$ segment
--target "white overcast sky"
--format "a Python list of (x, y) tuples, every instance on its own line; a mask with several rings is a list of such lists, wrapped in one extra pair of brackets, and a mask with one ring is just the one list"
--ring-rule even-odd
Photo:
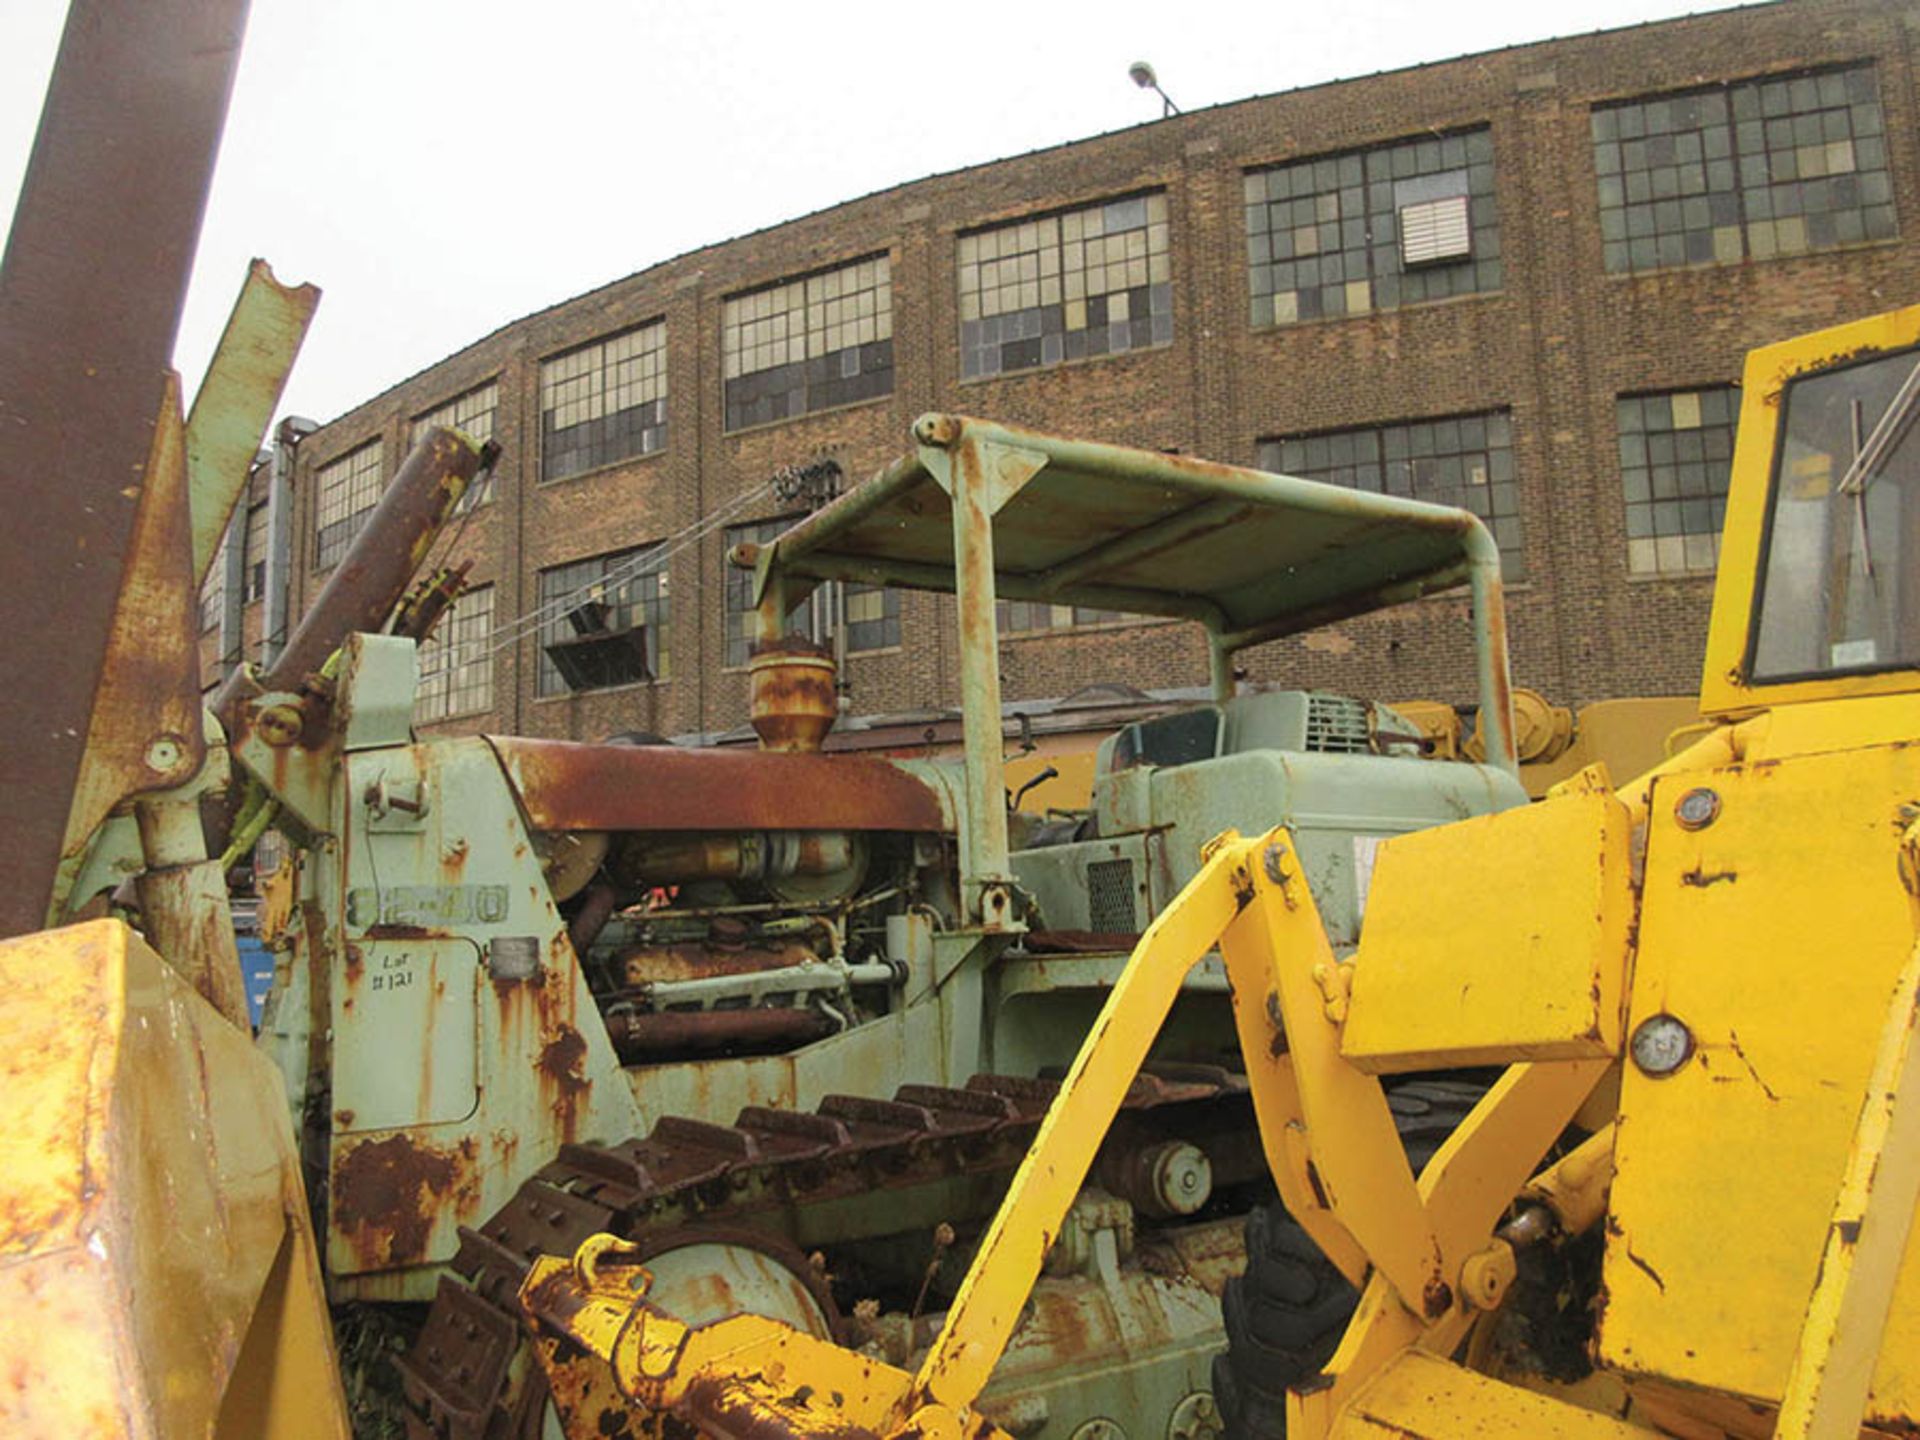
[[(255, 0), (176, 355), (190, 391), (198, 383), (250, 256), (265, 256), (283, 280), (317, 282), (326, 293), (287, 393), (285, 410), (328, 420), (508, 321), (683, 252), (914, 178), (1142, 123), (1159, 116), (1159, 99), (1128, 82), (1129, 62), (1149, 59), (1171, 99), (1188, 109), (1520, 43), (1722, 7), (1707, 0), (1549, 0), (1441, 5), (1431, 0), (1342, 0), (1330, 5), (1163, 0), (1071, 4), (977, 0), (950, 6), (545, 0)], [(60, 0), (0, 0), (0, 196), (10, 220), (65, 13)]]

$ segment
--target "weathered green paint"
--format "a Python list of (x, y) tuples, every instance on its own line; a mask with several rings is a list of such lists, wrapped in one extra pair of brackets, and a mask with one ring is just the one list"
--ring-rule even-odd
[(193, 568), (196, 583), (204, 581), (219, 539), (247, 483), (249, 469), (281, 397), (287, 377), (313, 317), (321, 292), (313, 284), (291, 287), (278, 283), (266, 261), (255, 259), (252, 264), (187, 419), (186, 436), (190, 484)]
[(1471, 590), (1477, 683), (1490, 763), (1515, 775), (1508, 655), (1497, 546), (1481, 522), (1465, 510), (1159, 453), (1061, 438), (961, 416), (927, 414), (913, 426), (918, 448), (754, 553), (760, 607), (758, 634), (771, 638), (804, 585), (837, 579), (956, 593), (969, 798), (961, 858), (968, 896), (999, 882), (1006, 849), (993, 828), (1002, 786), (997, 633), (993, 612), (997, 599), (1025, 599), (1195, 620), (1208, 631), (1211, 688), (1217, 701), (1232, 698), (1234, 651), (1469, 583)]
[(994, 518), (1046, 465), (1046, 457), (1035, 450), (988, 441), (963, 440), (950, 449), (936, 443), (921, 445), (921, 461), (948, 496), (954, 560), (954, 585), (959, 614), (964, 748), (969, 804), (964, 806), (960, 845), (961, 887), (968, 921), (1002, 929), (1012, 923), (1006, 811), (999, 799), (1005, 792), (1001, 728)]

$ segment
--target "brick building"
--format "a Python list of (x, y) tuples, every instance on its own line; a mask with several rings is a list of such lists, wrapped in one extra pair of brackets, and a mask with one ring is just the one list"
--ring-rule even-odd
[[(620, 729), (710, 735), (745, 721), (743, 587), (724, 564), (730, 542), (772, 532), (788, 514), (767, 484), (776, 469), (830, 457), (856, 480), (903, 451), (915, 415), (948, 410), (1468, 505), (1487, 519), (1508, 558), (1514, 678), (1568, 704), (1625, 694), (1685, 694), (1697, 685), (1742, 354), (1753, 345), (1891, 307), (1920, 295), (1920, 176), (1913, 49), (1920, 7), (1881, 0), (1790, 1), (1548, 42), (1235, 103), (898, 187), (671, 260), (503, 327), (302, 440), (292, 478), (291, 605), (311, 600), (422, 424), (448, 420), (499, 440), (505, 459), (454, 543), (477, 582), (429, 653), (421, 720), (450, 728), (595, 738)], [(1468, 698), (1472, 664), (1463, 602), (1443, 597), (1248, 652), (1250, 676), (1390, 697)], [(1099, 680), (1162, 688), (1204, 682), (1205, 648), (1191, 627), (1024, 605), (1002, 612), (1006, 697), (1053, 697)], [(959, 694), (950, 599), (852, 589), (844, 598), (852, 705), (861, 714), (943, 708)], [(646, 628), (597, 667), (557, 667), (543, 647), (569, 632), (563, 612), (589, 598), (609, 629)], [(265, 518), (241, 516), (230, 544), (266, 534)]]

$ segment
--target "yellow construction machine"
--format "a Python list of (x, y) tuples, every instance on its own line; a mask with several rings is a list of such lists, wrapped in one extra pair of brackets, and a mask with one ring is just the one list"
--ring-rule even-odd
[[(1026, 1301), (1189, 969), (1215, 950), (1224, 964), (1265, 1157), (1283, 1205), (1249, 1223), (1250, 1270), (1229, 1289), (1225, 1386), (1256, 1387), (1278, 1404), (1233, 1403), (1237, 1427), (1254, 1436), (1829, 1437), (1920, 1434), (1920, 1254), (1908, 1246), (1920, 1174), (1920, 611), (1919, 306), (1758, 350), (1750, 357), (1700, 703), (1710, 727), (1683, 752), (1624, 785), (1595, 765), (1561, 783), (1543, 802), (1387, 840), (1378, 850), (1357, 949), (1335, 953), (1288, 827), (1214, 839), (1196, 876), (1143, 934), (931, 1340), (901, 1367), (747, 1314), (691, 1326), (649, 1302), (650, 1272), (610, 1236), (534, 1262), (519, 1295), (571, 1435), (618, 1435), (664, 1417), (716, 1436), (946, 1437), (1006, 1434), (976, 1403), (1027, 1312)], [(1473, 1068), (1498, 1078), (1416, 1175), (1383, 1081)], [(1197, 1408), (1170, 1435), (1217, 1435), (1216, 1412)], [(1077, 1436), (1124, 1434), (1091, 1419)]]

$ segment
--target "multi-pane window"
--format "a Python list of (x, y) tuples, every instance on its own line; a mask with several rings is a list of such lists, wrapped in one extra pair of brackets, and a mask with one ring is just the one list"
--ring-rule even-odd
[(542, 696), (668, 678), (669, 587), (664, 547), (658, 544), (620, 551), (543, 570), (538, 575), (538, 602), (544, 617), (539, 638), (541, 653), (536, 692)]
[(269, 503), (263, 500), (247, 508), (244, 535), (243, 566), (243, 601), (249, 603), (260, 599), (265, 595), (269, 540)]
[(1000, 226), (959, 237), (959, 294), (963, 377), (987, 376), (1167, 343), (1173, 338), (1170, 247), (1166, 195), (1155, 192)]
[(1624, 493), (1629, 568), (1633, 573), (1670, 574), (1712, 570), (1717, 563), (1738, 413), (1737, 391), (1729, 385), (1705, 389), (1620, 398), (1617, 402), (1618, 436)]
[(1247, 173), (1244, 179), (1252, 324), (1264, 326), (1355, 314), (1498, 288), (1503, 284), (1491, 132), (1482, 130), (1410, 140), (1367, 150), (1292, 162)]
[(628, 458), (658, 452), (665, 445), (667, 383), (664, 322), (654, 322), (542, 362), (540, 384), (542, 425), (541, 474), (544, 481), (561, 479)]
[(1503, 572), (1510, 581), (1525, 577), (1522, 523), (1513, 457), (1510, 416), (1505, 412), (1497, 411), (1262, 441), (1257, 461), (1264, 470), (1465, 509), (1485, 522), (1500, 548)]
[(1605, 269), (1615, 272), (1792, 255), (1829, 247), (1892, 237), (1897, 233), (1883, 124), (1872, 68), (1760, 80), (1594, 108), (1591, 122)]
[(843, 586), (842, 611), (848, 652), (869, 651), (898, 646), (901, 642), (901, 624), (898, 592), (891, 589), (847, 581)]
[[(849, 653), (899, 646), (902, 640), (898, 592), (881, 587), (846, 581), (842, 586), (842, 616)], [(725, 665), (740, 668), (749, 662), (753, 638), (752, 573), (728, 563), (725, 585), (726, 636)], [(742, 542), (767, 543), (792, 526), (800, 517), (790, 516), (728, 528), (727, 550)], [(788, 610), (788, 633), (795, 633), (809, 601), (803, 600)]]
[(383, 444), (377, 438), (317, 471), (316, 531), (314, 569), (328, 569), (342, 558), (378, 500), (381, 488)]
[[(752, 648), (754, 608), (752, 601), (753, 573), (735, 565), (723, 556), (726, 639), (725, 644), (725, 664), (730, 667), (746, 666)], [(729, 553), (740, 543), (765, 544), (780, 535), (801, 517), (788, 516), (727, 528), (726, 549)], [(789, 628), (808, 603), (803, 600), (789, 610)]]
[(225, 593), (225, 574), (232, 529), (230, 525), (223, 529), (211, 562), (201, 586), (199, 598), (199, 621), (202, 632), (211, 631), (220, 625)]
[[(454, 428), (483, 444), (493, 438), (498, 398), (498, 382), (489, 382), (413, 419), (408, 446), (416, 447), (431, 429), (438, 426)], [(490, 473), (485, 479), (469, 487), (455, 513), (463, 513), (491, 499), (492, 478)]]
[(443, 616), (434, 633), (419, 648), (420, 681), (415, 704), (415, 721), (426, 723), (452, 716), (491, 710), (493, 703), (493, 586), (474, 587), (460, 595), (450, 611)]
[(893, 389), (890, 259), (883, 255), (725, 300), (723, 311), (723, 350), (725, 385), (725, 428), (730, 431), (884, 395)]
[(997, 626), (1001, 634), (1022, 633), (1100, 623), (1124, 618), (1123, 613), (1118, 611), (1037, 601), (1003, 600), (996, 603)]

